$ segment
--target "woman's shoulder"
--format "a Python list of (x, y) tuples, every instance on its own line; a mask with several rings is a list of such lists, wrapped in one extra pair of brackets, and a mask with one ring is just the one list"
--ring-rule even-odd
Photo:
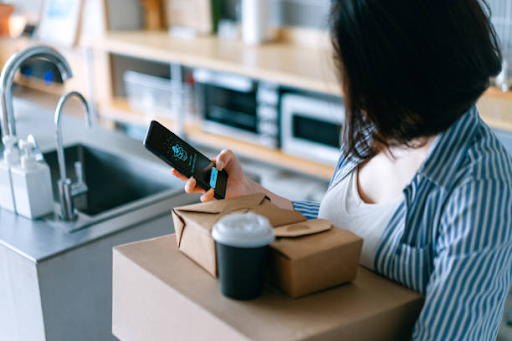
[(462, 177), (458, 183), (475, 182), (497, 182), (512, 188), (512, 157), (503, 145), (492, 129), (480, 120), (476, 133), (469, 143), (465, 151), (464, 159), (460, 166), (460, 171), (457, 177)]
[[(510, 227), (512, 223), (512, 158), (491, 128), (481, 121), (477, 126), (472, 138), (467, 140), (466, 148), (459, 149), (461, 161), (450, 181), (451, 185), (441, 189), (446, 195), (442, 195), (443, 213), (441, 220), (443, 229), (456, 232), (449, 235), (456, 239), (461, 236), (472, 242), (466, 243), (467, 249), (459, 249), (466, 253), (473, 251), (467, 248), (487, 248), (491, 249), (505, 242), (512, 246), (512, 231)], [(482, 235), (488, 235), (483, 240)]]

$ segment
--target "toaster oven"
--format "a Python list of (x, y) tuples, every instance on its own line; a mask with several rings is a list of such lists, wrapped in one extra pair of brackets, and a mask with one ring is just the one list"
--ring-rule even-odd
[(330, 165), (335, 165), (340, 155), (341, 137), (344, 120), (345, 110), (341, 99), (328, 97), (315, 97), (307, 95), (290, 93), (282, 94), (281, 103), (281, 147), (284, 153)]
[(199, 88), (202, 105), (202, 130), (209, 132), (234, 137), (238, 139), (272, 148), (277, 148), (279, 140), (279, 123), (278, 114), (279, 90), (277, 85), (265, 82), (258, 82), (247, 77), (202, 69), (197, 69), (194, 73), (194, 79)]

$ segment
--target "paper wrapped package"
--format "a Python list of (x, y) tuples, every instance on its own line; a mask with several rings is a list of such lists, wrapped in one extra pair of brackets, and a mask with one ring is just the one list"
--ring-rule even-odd
[(329, 220), (315, 219), (273, 229), (277, 238), (271, 245), (271, 257), (267, 279), (275, 286), (293, 298), (302, 296), (323, 290), (342, 284), (350, 282), (356, 277), (363, 239), (347, 230), (340, 229), (332, 225)]
[(196, 204), (175, 208), (173, 210), (173, 220), (176, 233), (176, 239), (179, 250), (185, 254), (201, 266), (212, 275), (216, 277), (217, 273), (216, 253), (215, 242), (211, 236), (212, 226), (223, 216), (231, 213), (240, 212), (253, 212), (267, 218), (273, 227), (277, 227), (306, 221), (306, 218), (299, 212), (283, 209), (271, 203), (270, 199), (263, 194), (255, 194), (242, 197)]

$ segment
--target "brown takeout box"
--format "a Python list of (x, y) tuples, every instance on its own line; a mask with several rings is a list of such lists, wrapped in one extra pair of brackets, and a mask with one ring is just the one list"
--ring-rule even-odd
[(271, 245), (272, 253), (266, 280), (290, 296), (295, 298), (330, 288), (334, 286), (350, 282), (356, 277), (363, 239), (348, 231), (333, 227), (330, 221), (320, 219), (308, 220), (299, 212), (282, 209), (271, 203), (269, 198), (261, 193), (242, 197), (180, 207), (173, 209), (173, 217), (178, 248), (212, 275), (217, 277), (216, 247), (215, 242), (211, 236), (212, 227), (221, 217), (234, 212), (252, 212), (268, 217), (277, 238)]
[(212, 227), (221, 217), (233, 212), (252, 212), (265, 216), (273, 227), (277, 227), (307, 220), (300, 212), (282, 209), (271, 203), (270, 199), (263, 194), (253, 194), (248, 196), (197, 204), (174, 208), (172, 213), (178, 248), (184, 253), (200, 265), (213, 276), (217, 276), (217, 270), (215, 242), (211, 236)]
[(274, 230), (277, 238), (271, 245), (272, 250), (267, 280), (290, 296), (294, 298), (320, 291), (331, 287), (350, 282), (355, 279), (357, 273), (358, 265), (363, 239), (347, 230), (343, 230), (333, 226), (329, 220), (316, 219), (280, 227)]

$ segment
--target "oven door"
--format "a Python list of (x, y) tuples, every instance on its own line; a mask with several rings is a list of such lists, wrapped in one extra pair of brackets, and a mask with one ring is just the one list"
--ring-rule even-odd
[(233, 136), (258, 136), (258, 124), (256, 87), (254, 82), (249, 78), (204, 70), (201, 70), (194, 73), (194, 79), (200, 86), (201, 95), (203, 104), (203, 129), (215, 133), (224, 133)]
[(341, 137), (344, 115), (344, 107), (335, 102), (291, 94), (283, 95), (281, 106), (282, 150), (286, 153), (306, 159), (312, 160), (331, 165), (335, 165), (340, 155)]

